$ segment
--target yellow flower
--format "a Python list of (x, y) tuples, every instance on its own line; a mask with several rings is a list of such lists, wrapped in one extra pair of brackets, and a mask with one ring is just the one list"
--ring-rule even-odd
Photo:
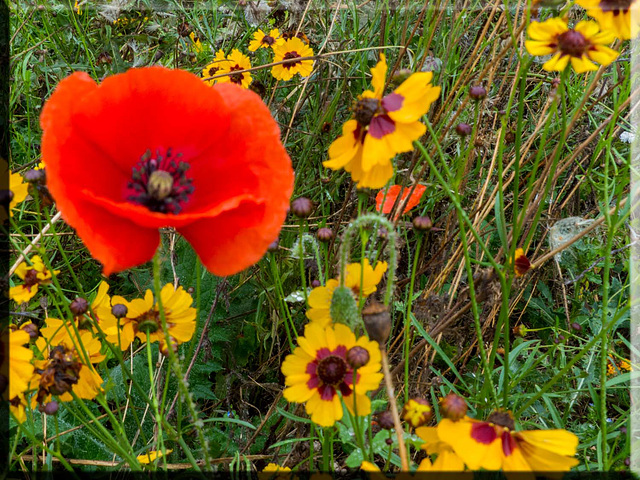
[(495, 412), (484, 422), (465, 417), (455, 422), (446, 418), (441, 420), (437, 427), (437, 437), (454, 451), (471, 470), (477, 470), (481, 468), (488, 470), (554, 472), (567, 471), (579, 463), (574, 457), (578, 444), (578, 438), (568, 431), (559, 429), (553, 430), (515, 431), (514, 422), (510, 414), (505, 412)]
[(334, 170), (344, 169), (350, 173), (358, 188), (382, 188), (393, 175), (393, 165), (391, 161), (396, 154), (413, 150), (413, 141), (420, 138), (426, 131), (426, 127), (419, 120), (429, 109), (440, 93), (440, 87), (431, 86), (432, 72), (419, 72), (413, 74), (391, 93), (383, 96), (387, 66), (385, 55), (381, 53), (380, 60), (372, 70), (372, 81), (373, 91), (367, 89), (360, 97), (354, 108), (354, 118), (343, 124), (342, 135), (329, 146), (329, 159), (322, 164)]
[(614, 35), (610, 32), (600, 32), (600, 28), (596, 22), (582, 21), (577, 24), (574, 29), (569, 29), (567, 24), (562, 18), (551, 18), (543, 22), (532, 22), (526, 31), (531, 39), (525, 42), (525, 47), (530, 54), (535, 56), (554, 55), (542, 66), (545, 71), (563, 71), (570, 62), (574, 70), (578, 73), (595, 70), (598, 68), (593, 62), (606, 66), (613, 62), (618, 55), (616, 51), (606, 46), (614, 40)]
[[(205, 79), (219, 74), (227, 62), (225, 54), (223, 50), (220, 50), (215, 54), (213, 62), (209, 63), (202, 71), (202, 75)], [(205, 80), (205, 84), (212, 85), (222, 79), (216, 79), (214, 80)]]
[(286, 472), (291, 471), (291, 468), (287, 467), (282, 467), (274, 463), (270, 463), (261, 471), (264, 472)]
[[(52, 273), (45, 266), (40, 256), (34, 255), (31, 259), (31, 265), (27, 265), (25, 261), (19, 264), (15, 271), (16, 275), (25, 282), (23, 284), (10, 288), (10, 298), (17, 303), (27, 302), (34, 297), (38, 290), (38, 285), (47, 285), (51, 283)], [(52, 274), (57, 275), (60, 271), (55, 269)]]
[(408, 401), (403, 408), (403, 419), (409, 423), (414, 428), (420, 427), (428, 422), (432, 415), (432, 408), (426, 400), (419, 398), (415, 398)]
[(80, 351), (80, 345), (87, 341), (88, 337), (92, 339), (89, 343), (91, 346), (91, 353), (85, 345), (85, 350), (89, 356), (90, 363), (97, 364), (101, 362), (105, 359), (105, 355), (101, 354), (100, 350), (101, 345), (99, 341), (94, 341), (93, 337), (93, 333), (90, 325), (81, 323), (77, 325), (79, 336), (76, 333), (71, 322), (53, 318), (45, 318), (45, 327), (40, 329), (41, 337), (37, 339), (36, 345), (41, 352), (46, 353), (52, 346), (59, 345), (63, 345), (70, 350), (75, 349)]
[(367, 461), (363, 461), (360, 466), (360, 470), (368, 472), (379, 472), (381, 471), (379, 467), (373, 463)]
[(82, 15), (81, 9), (79, 4), (79, 0), (76, 0), (74, 5), (74, 9), (78, 15)]
[[(296, 37), (287, 40), (281, 44), (277, 44), (273, 47), (274, 51), (274, 62), (304, 57), (310, 57), (314, 55), (313, 50), (300, 39)], [(291, 79), (298, 72), (302, 77), (306, 77), (311, 74), (313, 67), (313, 60), (300, 60), (276, 65), (270, 70), (275, 79), (287, 81)]]
[(597, 20), (602, 30), (606, 30), (610, 31), (618, 38), (625, 40), (635, 38), (640, 31), (640, 15), (638, 12), (638, 0), (577, 0), (577, 4), (581, 6), (587, 10), (587, 14)]
[(189, 35), (190, 40), (191, 38), (192, 44), (192, 48), (195, 53), (200, 53), (202, 52), (204, 47), (203, 46), (199, 38), (195, 36), (195, 32), (191, 32)]
[(37, 389), (37, 395), (33, 397), (33, 403), (45, 404), (50, 400), (52, 395), (58, 396), (59, 400), (64, 402), (73, 401), (72, 391), (81, 399), (94, 399), (102, 390), (101, 386), (103, 381), (92, 365), (97, 360), (101, 360), (105, 357), (100, 352), (102, 343), (89, 332), (81, 332), (79, 337), (73, 336), (68, 336), (56, 344), (45, 338), (40, 338), (36, 343), (46, 360), (35, 361), (36, 373), (31, 380), (31, 387)]
[(13, 216), (13, 211), (17, 206), (25, 200), (28, 194), (28, 184), (24, 182), (23, 178), (20, 174), (11, 172), (7, 163), (4, 159), (0, 159), (0, 166), (2, 178), (2, 186), (0, 189), (4, 192), (3, 196), (9, 204), (8, 213), (6, 208), (6, 204), (4, 201), (2, 207), (0, 207), (0, 223), (4, 223), (8, 216)]
[[(353, 291), (355, 298), (358, 299), (360, 290), (362, 293), (362, 297), (365, 298), (376, 291), (378, 285), (387, 269), (387, 262), (377, 262), (375, 269), (372, 268), (368, 259), (364, 259), (362, 263), (351, 263), (346, 267), (345, 280), (345, 286)], [(313, 322), (317, 322), (323, 327), (331, 323), (330, 309), (332, 297), (335, 290), (339, 285), (339, 280), (331, 279), (327, 281), (326, 285), (314, 288), (309, 295), (308, 300), (310, 309), (306, 312), (306, 316)]]
[[(328, 427), (333, 425), (344, 416), (340, 395), (351, 413), (361, 416), (368, 415), (371, 411), (371, 403), (365, 392), (377, 389), (383, 376), (380, 372), (381, 364), (381, 355), (377, 342), (368, 340), (365, 336), (356, 339), (354, 334), (346, 325), (338, 324), (324, 328), (316, 322), (306, 325), (304, 336), (298, 337), (298, 346), (293, 353), (287, 356), (282, 365), (282, 371), (285, 376), (284, 398), (290, 402), (306, 403), (306, 412), (311, 416), (311, 421), (320, 426)], [(355, 371), (347, 361), (347, 355), (351, 348), (356, 346), (365, 349), (369, 356), (369, 361)]]
[(522, 276), (526, 274), (532, 267), (532, 265), (529, 260), (524, 253), (524, 249), (519, 248), (515, 251), (513, 264), (515, 275), (518, 276)]
[(137, 456), (137, 460), (142, 464), (148, 464), (155, 461), (157, 459), (169, 454), (174, 450), (171, 449), (166, 449), (164, 455), (162, 451), (150, 451), (146, 454), (141, 455)]
[(461, 458), (457, 455), (449, 444), (441, 441), (438, 435), (436, 427), (421, 427), (416, 429), (416, 433), (421, 439), (425, 441), (420, 447), (429, 455), (437, 455), (436, 460), (432, 462), (429, 457), (425, 458), (420, 464), (417, 471), (454, 471), (459, 472), (465, 470), (465, 465)]
[(9, 384), (8, 399), (12, 400), (27, 391), (29, 386), (29, 380), (33, 374), (34, 368), (32, 361), (34, 355), (31, 349), (24, 347), (24, 345), (29, 343), (30, 337), (28, 333), (21, 329), (9, 331)]
[[(226, 58), (226, 61), (221, 63), (221, 69), (216, 73), (219, 74), (228, 73), (240, 70), (250, 69), (251, 67), (250, 59), (238, 50), (234, 49)], [(216, 79), (218, 83), (226, 83), (230, 82), (242, 87), (243, 88), (248, 88), (252, 81), (252, 75), (248, 71), (243, 73), (237, 73)]]
[(255, 51), (261, 48), (274, 48), (275, 45), (281, 45), (285, 43), (285, 39), (281, 38), (278, 28), (270, 30), (268, 35), (264, 33), (260, 28), (253, 34), (253, 38), (248, 47), (249, 51)]
[(26, 419), (26, 409), (27, 403), (24, 394), (19, 394), (11, 399), (9, 405), (10, 412), (14, 415), (15, 420), (19, 423), (23, 423)]
[[(125, 316), (118, 320), (113, 316), (102, 320), (102, 327), (105, 333), (107, 341), (117, 345), (119, 343), (122, 350), (126, 350), (137, 336), (143, 343), (147, 341), (147, 331), (151, 343), (160, 342), (161, 349), (166, 347), (158, 305), (154, 300), (152, 290), (147, 290), (144, 299), (136, 299), (129, 301), (120, 296), (111, 296), (111, 306), (124, 305), (127, 311)], [(193, 299), (181, 286), (176, 289), (169, 282), (161, 289), (161, 300), (169, 333), (173, 343), (172, 348), (191, 339), (195, 331), (196, 309), (191, 307)]]

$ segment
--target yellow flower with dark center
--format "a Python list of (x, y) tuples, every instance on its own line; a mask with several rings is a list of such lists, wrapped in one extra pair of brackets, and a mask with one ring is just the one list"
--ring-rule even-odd
[[(18, 265), (15, 272), (18, 277), (24, 281), (24, 284), (10, 288), (9, 294), (11, 299), (18, 303), (27, 302), (36, 295), (39, 285), (46, 285), (51, 284), (52, 272), (47, 269), (39, 255), (34, 255), (31, 259), (31, 266), (24, 261)], [(57, 275), (60, 271), (55, 269), (52, 275)]]
[[(375, 292), (387, 268), (387, 262), (377, 262), (375, 269), (372, 268), (368, 259), (364, 259), (362, 263), (351, 263), (346, 267), (345, 280), (345, 286), (351, 289), (357, 301), (361, 291), (363, 299)], [(309, 295), (308, 302), (310, 308), (305, 314), (312, 322), (317, 323), (324, 327), (331, 323), (330, 309), (334, 291), (339, 285), (339, 280), (331, 279), (327, 281), (326, 285), (314, 288)]]
[(197, 37), (196, 36), (194, 32), (189, 33), (189, 38), (190, 38), (192, 42), (191, 46), (194, 52), (196, 53), (200, 53), (202, 52), (204, 48), (199, 38)]
[(421, 137), (426, 131), (426, 126), (419, 121), (440, 94), (440, 87), (431, 86), (432, 72), (415, 72), (391, 93), (383, 96), (387, 66), (385, 55), (381, 53), (380, 60), (371, 72), (373, 89), (363, 92), (354, 108), (354, 118), (343, 124), (342, 135), (333, 142), (329, 148), (329, 159), (322, 164), (334, 170), (344, 169), (350, 173), (358, 188), (382, 188), (394, 174), (392, 160), (396, 154), (413, 150), (413, 142)]
[(514, 271), (516, 276), (522, 276), (526, 274), (532, 267), (532, 265), (529, 260), (524, 253), (524, 249), (518, 248), (515, 252), (513, 265), (514, 267)]
[[(90, 332), (82, 332), (72, 345), (65, 339), (56, 345), (43, 338), (39, 339), (36, 344), (46, 359), (35, 362), (36, 373), (32, 378), (30, 384), (31, 388), (37, 389), (37, 394), (32, 398), (33, 403), (44, 404), (50, 401), (52, 395), (58, 396), (59, 400), (65, 402), (73, 400), (72, 392), (82, 399), (94, 399), (102, 390), (101, 386), (103, 381), (92, 365), (95, 359), (104, 359), (100, 352), (101, 348), (101, 342), (92, 336)], [(71, 336), (67, 338), (75, 338)]]
[[(108, 342), (118, 345), (125, 351), (137, 336), (143, 343), (147, 341), (147, 331), (151, 343), (160, 342), (161, 349), (166, 347), (165, 335), (163, 331), (159, 308), (151, 290), (147, 290), (143, 299), (136, 299), (129, 301), (120, 296), (111, 296), (111, 305), (125, 305), (127, 314), (118, 320), (114, 317), (107, 318), (101, 323)], [(161, 289), (161, 300), (169, 335), (173, 341), (172, 348), (191, 339), (195, 331), (196, 309), (192, 307), (193, 299), (181, 286), (176, 289), (169, 282)]]
[(415, 398), (408, 401), (403, 408), (402, 416), (405, 421), (415, 428), (420, 427), (428, 422), (432, 415), (432, 408), (426, 400), (419, 398)]
[(92, 339), (89, 343), (92, 347), (91, 353), (85, 348), (89, 355), (90, 363), (95, 364), (101, 363), (105, 359), (105, 355), (101, 353), (100, 342), (96, 344), (91, 325), (87, 323), (78, 322), (76, 326), (78, 332), (77, 334), (71, 321), (65, 321), (54, 318), (46, 318), (44, 327), (40, 329), (41, 337), (37, 339), (36, 345), (43, 354), (49, 350), (52, 346), (63, 345), (70, 350), (76, 349), (80, 352), (80, 345), (87, 341), (88, 337)]
[(578, 460), (574, 458), (578, 444), (578, 439), (574, 434), (562, 429), (550, 430), (516, 431), (513, 419), (508, 412), (495, 412), (484, 422), (465, 417), (456, 422), (443, 418), (437, 426), (437, 435), (440, 441), (448, 444), (455, 453), (472, 470), (484, 469), (489, 470), (548, 472), (567, 471), (578, 464)]
[(173, 449), (166, 449), (164, 455), (162, 451), (149, 451), (148, 453), (137, 456), (137, 460), (142, 464), (148, 464), (153, 462), (157, 459), (161, 458), (165, 455), (172, 453)]
[(542, 66), (545, 71), (563, 71), (570, 62), (576, 73), (582, 73), (599, 69), (594, 62), (607, 66), (617, 58), (618, 52), (606, 46), (614, 40), (614, 35), (610, 32), (605, 31), (601, 32), (597, 22), (582, 21), (577, 24), (574, 29), (570, 29), (564, 20), (558, 17), (549, 19), (544, 22), (532, 22), (526, 31), (531, 39), (525, 42), (525, 47), (530, 54), (535, 56), (554, 55)]
[[(371, 411), (371, 403), (366, 393), (377, 388), (384, 375), (380, 374), (381, 356), (377, 342), (371, 341), (364, 336), (357, 339), (354, 334), (346, 325), (340, 324), (324, 327), (317, 323), (311, 323), (306, 326), (304, 336), (298, 337), (298, 346), (293, 353), (287, 356), (282, 365), (282, 371), (285, 376), (284, 398), (291, 402), (306, 403), (306, 412), (311, 416), (311, 421), (320, 426), (328, 427), (333, 425), (343, 417), (342, 399), (351, 413), (361, 416), (368, 415)], [(349, 350), (356, 346), (368, 350), (369, 362), (354, 371), (347, 359)]]
[[(250, 59), (238, 50), (234, 49), (226, 58), (226, 62), (220, 62), (221, 68), (216, 74), (230, 73), (235, 71), (239, 71), (252, 68), (251, 67)], [(248, 72), (241, 73), (235, 73), (215, 80), (219, 83), (233, 83), (244, 88), (248, 88), (252, 81), (252, 75)], [(216, 53), (216, 58), (219, 56)]]
[(461, 458), (457, 455), (449, 444), (441, 441), (438, 435), (436, 427), (421, 427), (416, 429), (416, 435), (426, 442), (421, 445), (421, 449), (425, 450), (428, 455), (438, 455), (434, 462), (428, 456), (420, 464), (417, 471), (455, 471), (457, 472), (465, 470), (465, 465)]
[[(223, 50), (218, 50), (215, 55), (213, 62), (209, 63), (202, 71), (203, 78), (212, 77), (220, 73), (227, 64), (227, 60), (225, 54)], [(222, 79), (216, 79), (214, 80), (204, 80), (206, 84), (211, 85), (216, 83)]]
[(276, 65), (270, 70), (275, 79), (289, 81), (297, 72), (302, 77), (306, 77), (310, 75), (313, 69), (313, 60), (294, 60), (297, 58), (310, 57), (314, 55), (313, 50), (299, 38), (293, 37), (280, 44), (276, 44), (273, 48), (274, 52), (274, 62), (280, 62), (284, 60), (292, 60), (289, 62)]
[(637, 0), (577, 0), (577, 4), (581, 6), (587, 10), (587, 14), (598, 21), (601, 29), (611, 31), (618, 38), (625, 40), (635, 38), (640, 31), (640, 13), (638, 13), (639, 4)]
[(274, 29), (271, 29), (269, 33), (265, 34), (260, 28), (253, 34), (253, 38), (248, 47), (249, 51), (255, 51), (261, 48), (273, 48), (277, 45), (281, 45), (285, 43), (285, 39), (281, 37), (278, 28)]
[(19, 394), (11, 399), (9, 402), (9, 408), (15, 419), (19, 423), (23, 423), (26, 419), (26, 409), (27, 403), (24, 394)]
[(0, 223), (4, 223), (8, 216), (13, 216), (13, 210), (21, 203), (25, 200), (28, 194), (28, 183), (25, 183), (23, 177), (18, 173), (12, 173), (9, 168), (8, 163), (4, 160), (0, 158), (0, 167), (2, 170), (2, 185), (0, 188), (0, 193), (3, 198), (0, 207)]
[(29, 380), (33, 376), (34, 368), (32, 362), (34, 354), (32, 350), (23, 346), (29, 343), (30, 339), (29, 333), (21, 329), (9, 331), (9, 382), (8, 399), (12, 400), (28, 390)]

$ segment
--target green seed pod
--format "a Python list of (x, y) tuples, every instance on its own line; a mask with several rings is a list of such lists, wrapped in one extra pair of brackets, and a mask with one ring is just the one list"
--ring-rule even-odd
[(358, 308), (352, 292), (349, 288), (342, 286), (335, 289), (331, 299), (330, 312), (331, 317), (334, 322), (345, 324), (352, 328), (357, 324), (358, 318)]

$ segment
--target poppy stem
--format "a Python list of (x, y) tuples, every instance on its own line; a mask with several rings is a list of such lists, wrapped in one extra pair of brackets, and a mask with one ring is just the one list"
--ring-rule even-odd
[(388, 357), (387, 356), (386, 347), (380, 344), (380, 348), (384, 378), (391, 411), (398, 442), (399, 455), (401, 460), (401, 465), (402, 471), (409, 472), (409, 467), (406, 446), (404, 442), (404, 433), (398, 412), (398, 409), (395, 397), (392, 379), (389, 367)]

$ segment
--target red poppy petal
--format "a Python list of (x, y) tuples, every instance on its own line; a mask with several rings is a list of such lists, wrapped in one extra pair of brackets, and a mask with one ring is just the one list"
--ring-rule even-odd
[[(393, 206), (400, 191), (401, 187), (398, 185), (393, 185), (388, 188), (385, 198), (385, 191), (381, 189), (378, 193), (376, 197), (376, 209), (380, 212), (384, 214), (390, 213)], [(383, 207), (382, 204), (383, 198), (385, 200)]]
[[(425, 186), (418, 184), (415, 188), (404, 209), (402, 213), (408, 213), (412, 209), (419, 204), (422, 196), (426, 190)], [(411, 187), (407, 187), (403, 193), (401, 204), (405, 201), (408, 195), (411, 190)]]
[(226, 276), (234, 274), (252, 265), (261, 259), (270, 243), (274, 240), (274, 229), (276, 237), (284, 218), (283, 214), (281, 218), (274, 217), (268, 224), (265, 215), (267, 209), (265, 205), (244, 204), (236, 209), (222, 214), (214, 218), (201, 220), (190, 224), (178, 230), (191, 244), (206, 268), (214, 274), (220, 276)]

